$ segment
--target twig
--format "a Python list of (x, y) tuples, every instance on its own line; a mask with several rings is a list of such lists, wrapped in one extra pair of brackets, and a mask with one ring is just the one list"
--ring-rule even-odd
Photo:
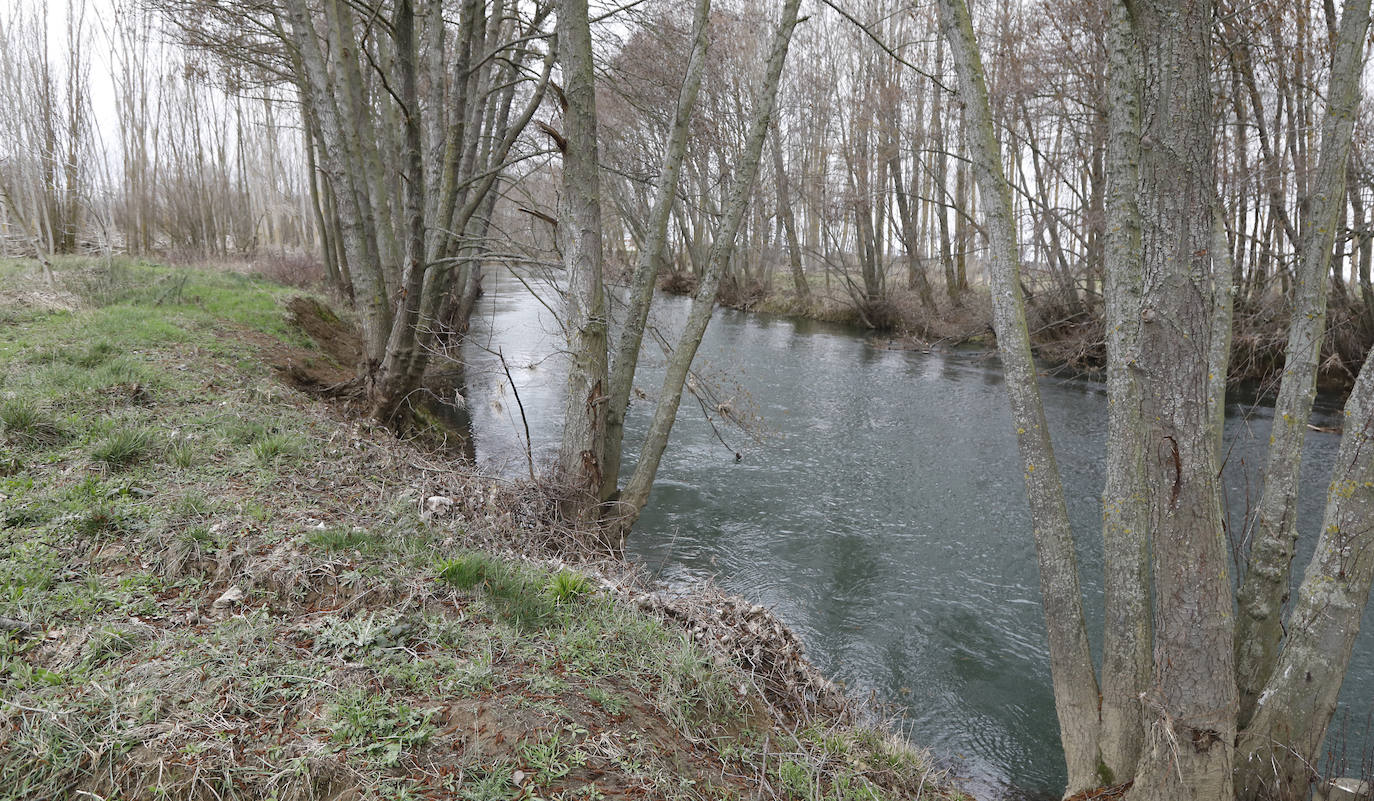
[(525, 411), (519, 396), (517, 388), (501, 349), (498, 348), (497, 354), (509, 383), (520, 414), (525, 433), (525, 446), (529, 475), (532, 482), (536, 480), (533, 462), (531, 437)]

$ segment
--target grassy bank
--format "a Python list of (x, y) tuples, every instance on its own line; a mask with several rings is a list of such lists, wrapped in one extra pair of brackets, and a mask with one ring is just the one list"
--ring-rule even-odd
[(789, 637), (765, 611), (726, 597), (666, 600), (621, 563), (598, 558), (553, 524), (536, 490), (483, 479), (446, 456), (365, 425), (282, 382), (302, 365), (346, 370), (288, 321), (284, 305), (294, 290), (243, 275), (118, 262), (104, 267), (69, 262), (49, 285), (25, 262), (0, 262), (0, 703), (0, 799), (571, 799), (712, 798), (855, 799), (959, 797), (926, 755), (867, 725), (790, 651), (741, 650), (742, 637), (776, 645)]

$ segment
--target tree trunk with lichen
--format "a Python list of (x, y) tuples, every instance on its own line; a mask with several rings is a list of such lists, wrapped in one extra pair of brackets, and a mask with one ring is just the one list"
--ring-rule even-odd
[(564, 82), (563, 138), (558, 142), (562, 151), (563, 197), (558, 229), (566, 274), (566, 301), (564, 326), (568, 336), (569, 366), (563, 401), (563, 432), (558, 461), (559, 480), (567, 492), (565, 512), (576, 518), (588, 518), (597, 508), (603, 475), (608, 384), (608, 324), (602, 275), (602, 234), (600, 204), (594, 67), (586, 0), (560, 0), (557, 11), (557, 25)]
[(1147, 512), (1152, 544), (1155, 607), (1152, 685), (1142, 698), (1147, 734), (1131, 797), (1151, 801), (1231, 799), (1237, 702), (1231, 645), (1234, 629), (1226, 542), (1221, 520), (1215, 447), (1210, 432), (1208, 364), (1211, 312), (1212, 217), (1215, 181), (1209, 46), (1213, 12), (1211, 0), (1164, 0), (1134, 6), (1134, 28), (1143, 56), (1142, 128), (1139, 188), (1143, 265), (1139, 360)]
[(1370, 0), (1349, 0), (1345, 3), (1335, 47), (1317, 171), (1301, 226), (1299, 263), (1282, 379), (1274, 413), (1264, 480), (1248, 567), (1239, 595), (1239, 613), (1235, 645), (1242, 725), (1250, 716), (1277, 660), (1283, 629), (1281, 617), (1290, 586), (1291, 567), (1296, 545), (1297, 500), (1303, 446), (1316, 390), (1316, 373), (1326, 327), (1327, 285), (1339, 214), (1345, 206), (1347, 168), (1359, 98), (1365, 38), (1369, 25)]
[(1277, 664), (1259, 699), (1254, 716), (1241, 735), (1238, 746), (1237, 797), (1243, 801), (1274, 798), (1285, 801), (1306, 799), (1337, 699), (1374, 579), (1374, 438), (1374, 354), (1370, 352), (1344, 409), (1343, 433), (1330, 486), (1322, 531), (1287, 624), (1287, 637)]
[(983, 202), (991, 251), (988, 260), (997, 341), (1021, 457), (1036, 546), (1056, 708), (1068, 772), (1067, 795), (1099, 786), (1098, 689), (1084, 619), (1075, 552), (1064, 495), (1039, 392), (1026, 322), (1010, 186), (1003, 173), (1000, 152), (995, 136), (982, 64), (965, 0), (940, 0), (938, 7), (942, 34), (950, 46), (967, 120), (967, 149)]
[(1141, 69), (1140, 54), (1125, 0), (1112, 0), (1108, 21), (1109, 97), (1106, 160), (1104, 271), (1108, 398), (1107, 466), (1103, 500), (1104, 602), (1100, 776), (1104, 785), (1125, 781), (1135, 773), (1143, 741), (1140, 695), (1149, 680), (1151, 647), (1149, 537), (1143, 480), (1144, 456), (1138, 373), (1142, 261), (1140, 209), (1137, 200), (1139, 166)]

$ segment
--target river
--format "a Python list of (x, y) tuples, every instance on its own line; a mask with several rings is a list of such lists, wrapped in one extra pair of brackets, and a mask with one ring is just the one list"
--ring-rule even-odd
[[(708, 423), (690, 394), (685, 399), (649, 505), (629, 542), (628, 551), (669, 584), (686, 585), (709, 576), (726, 589), (770, 607), (801, 636), (814, 663), (858, 694), (896, 708), (913, 742), (929, 747), (950, 763), (979, 798), (1058, 796), (1063, 780), (1030, 524), (1000, 366), (982, 354), (929, 354), (873, 348), (863, 331), (828, 324), (719, 310), (709, 329), (695, 366), (736, 409), (754, 411), (753, 431)], [(524, 427), (498, 354), (503, 354), (528, 420), (536, 466), (557, 449), (563, 371), (556, 319), (522, 284), (503, 274), (490, 277), (466, 346), (467, 390), (479, 464), (493, 471), (525, 474)], [(1074, 377), (1045, 377), (1041, 387), (1076, 536), (1091, 631), (1100, 638), (1101, 602), (1100, 498), (1105, 468), (1106, 398), (1102, 383)], [(1238, 525), (1257, 498), (1271, 409), (1234, 398), (1228, 406), (1225, 490), (1229, 514)], [(1310, 432), (1298, 524), (1307, 544), (1297, 563), (1299, 575), (1320, 522), (1337, 435)], [(1342, 693), (1353, 731), (1362, 731), (1374, 691), (1374, 638), (1366, 624)], [(633, 403), (627, 421), (627, 471), (631, 468), (653, 407), (643, 400)], [(654, 398), (661, 380), (662, 351), (647, 344), (636, 384)], [(687, 299), (659, 297), (655, 323), (669, 337), (685, 316)], [(1334, 424), (1339, 414), (1329, 401), (1317, 412), (1318, 424)], [(547, 284), (531, 283), (550, 306), (558, 302)]]

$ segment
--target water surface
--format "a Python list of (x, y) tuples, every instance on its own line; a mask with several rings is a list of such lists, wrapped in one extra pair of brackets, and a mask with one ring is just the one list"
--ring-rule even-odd
[[(628, 548), (669, 583), (689, 584), (704, 577), (776, 611), (801, 636), (814, 663), (857, 693), (897, 707), (913, 740), (948, 758), (979, 796), (994, 797), (1016, 791), (1057, 797), (1063, 780), (1030, 523), (1000, 367), (978, 354), (927, 354), (877, 349), (850, 327), (719, 310), (698, 356), (697, 369), (735, 409), (752, 409), (761, 423), (750, 433), (705, 420), (696, 402), (686, 395), (653, 495)], [(503, 354), (527, 416), (536, 462), (549, 459), (557, 445), (563, 370), (554, 316), (514, 280), (497, 278), (481, 304), (467, 349), (470, 400), (479, 462), (494, 469), (525, 473), (524, 431), (518, 407), (496, 353)], [(1105, 468), (1106, 390), (1092, 380), (1046, 377), (1041, 389), (1080, 549), (1080, 570), (1094, 635), (1101, 620), (1100, 498)], [(1271, 410), (1248, 402), (1228, 406), (1226, 485), (1228, 511), (1237, 524), (1256, 497)], [(1311, 550), (1339, 437), (1309, 432), (1299, 526)], [(1359, 641), (1343, 697), (1363, 714), (1374, 694), (1374, 636)], [(653, 409), (648, 400), (633, 403), (627, 421), (627, 472)], [(647, 345), (636, 385), (656, 397), (664, 358), (656, 345)], [(655, 323), (669, 337), (685, 315), (686, 299), (659, 297)], [(556, 307), (556, 293), (537, 283), (546, 302)], [(1316, 421), (1330, 423), (1335, 416), (1329, 408)]]

